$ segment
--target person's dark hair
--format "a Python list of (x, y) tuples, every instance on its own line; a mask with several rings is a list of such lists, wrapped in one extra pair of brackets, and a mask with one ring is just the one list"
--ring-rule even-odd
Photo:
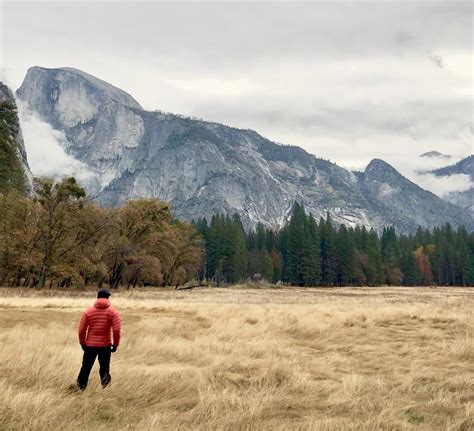
[(108, 298), (112, 295), (111, 294), (109, 290), (105, 288), (101, 288), (98, 292), (97, 294), (97, 298)]

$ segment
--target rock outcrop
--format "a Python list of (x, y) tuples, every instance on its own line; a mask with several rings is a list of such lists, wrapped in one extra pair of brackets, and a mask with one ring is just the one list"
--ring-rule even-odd
[(27, 157), (18, 116), (16, 101), (12, 92), (6, 85), (0, 82), (0, 191), (16, 190), (22, 192), (29, 192), (31, 189), (31, 182), (32, 176), (28, 166)]

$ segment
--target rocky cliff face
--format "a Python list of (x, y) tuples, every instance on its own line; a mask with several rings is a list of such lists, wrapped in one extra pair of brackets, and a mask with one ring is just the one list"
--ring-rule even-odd
[(129, 199), (140, 197), (155, 197), (171, 202), (177, 216), (189, 220), (204, 216), (209, 217), (216, 212), (239, 213), (247, 227), (261, 221), (266, 225), (279, 225), (285, 220), (294, 201), (300, 201), (317, 217), (330, 213), (335, 222), (351, 225), (362, 224), (379, 229), (392, 222), (403, 231), (414, 230), (418, 225), (427, 226), (449, 222), (455, 225), (462, 223), (474, 228), (472, 220), (453, 207), (411, 183), (382, 161), (373, 161), (364, 173), (355, 174), (327, 161), (314, 157), (298, 147), (278, 145), (249, 130), (242, 130), (214, 123), (186, 118), (176, 115), (144, 111), (132, 97), (104, 82), (75, 69), (47, 69), (35, 67), (29, 70), (23, 83), (17, 93), (41, 118), (66, 134), (68, 153), (85, 163), (97, 174), (97, 183), (90, 186), (104, 205), (117, 205)]
[[(433, 174), (439, 177), (444, 177), (461, 174), (469, 176), (471, 183), (474, 184), (474, 156), (471, 155), (454, 164), (432, 171)], [(451, 192), (445, 197), (445, 200), (462, 208), (474, 217), (474, 188), (472, 185), (468, 190)]]
[(13, 189), (23, 192), (28, 192), (31, 188), (31, 175), (28, 165), (27, 158), (17, 112), (17, 107), (13, 93), (6, 85), (0, 82), (0, 191), (12, 190)]

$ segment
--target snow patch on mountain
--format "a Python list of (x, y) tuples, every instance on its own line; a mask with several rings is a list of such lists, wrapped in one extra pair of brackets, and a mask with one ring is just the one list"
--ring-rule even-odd
[(395, 193), (397, 193), (400, 191), (399, 190), (386, 183), (383, 183), (379, 185), (379, 190), (378, 195), (380, 199), (386, 198), (391, 196)]

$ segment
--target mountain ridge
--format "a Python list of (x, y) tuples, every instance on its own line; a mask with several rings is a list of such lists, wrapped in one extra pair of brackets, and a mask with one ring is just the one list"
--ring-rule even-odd
[(474, 180), (474, 155), (471, 154), (455, 163), (444, 167), (433, 170), (430, 172), (437, 176), (444, 176), (456, 174), (465, 174), (470, 176), (471, 180)]
[(453, 164), (430, 171), (433, 174), (438, 177), (448, 177), (452, 175), (468, 175), (472, 185), (466, 190), (462, 191), (454, 191), (450, 192), (445, 196), (445, 200), (460, 207), (464, 210), (471, 213), (474, 218), (474, 156), (472, 154)]
[[(155, 197), (171, 202), (178, 217), (190, 220), (216, 213), (239, 213), (245, 225), (252, 226), (259, 222), (269, 226), (283, 224), (293, 202), (300, 201), (316, 217), (324, 216), (329, 212), (336, 223), (361, 224), (380, 230), (386, 225), (395, 224), (402, 231), (414, 231), (419, 224), (426, 227), (447, 222), (457, 225), (462, 223), (472, 227), (472, 220), (459, 214), (459, 210), (413, 184), (411, 192), (426, 207), (415, 209), (416, 216), (398, 208), (404, 200), (397, 200), (397, 207), (392, 206), (391, 197), (396, 195), (406, 180), (391, 166), (377, 159), (371, 162), (365, 172), (356, 174), (307, 152), (300, 147), (277, 144), (248, 129), (239, 129), (217, 123), (127, 106), (91, 84), (84, 85), (82, 76), (65, 69), (48, 69), (35, 67), (29, 69), (24, 81), (17, 93), (42, 119), (63, 132), (68, 140), (66, 151), (89, 166), (99, 180), (89, 187), (97, 193), (99, 201), (106, 205), (117, 205), (136, 197)], [(83, 109), (76, 109), (72, 101), (80, 100)]]

